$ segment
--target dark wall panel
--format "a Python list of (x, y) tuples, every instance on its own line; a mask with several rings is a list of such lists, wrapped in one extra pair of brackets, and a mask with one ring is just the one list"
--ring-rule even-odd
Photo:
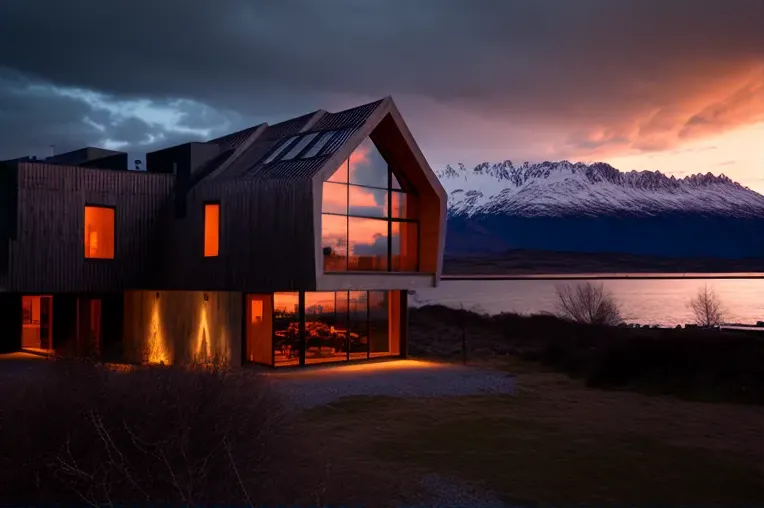
[[(16, 241), (11, 242), (10, 253), (11, 271), (9, 285), (12, 290), (24, 292), (108, 292), (154, 285), (159, 269), (159, 257), (155, 255), (154, 240), (161, 234), (158, 230), (158, 211), (171, 199), (174, 180), (173, 175), (151, 174), (143, 172), (106, 170), (27, 163), (21, 163), (19, 167), (19, 190), (18, 235)], [(84, 255), (84, 208), (86, 204), (115, 206), (115, 260), (85, 260)]]
[[(163, 287), (192, 290), (230, 290), (256, 293), (315, 288), (313, 229), (312, 187), (309, 180), (284, 181), (280, 180), (257, 180), (242, 182), (222, 182), (195, 188), (189, 195), (187, 216), (182, 219), (174, 219), (168, 211), (163, 213), (167, 234), (163, 239), (166, 254)], [(204, 202), (215, 201), (220, 202), (220, 256), (213, 258), (203, 258), (203, 214)]]
[(4, 353), (16, 351), (21, 348), (22, 311), (21, 304), (21, 295), (10, 293), (0, 293), (0, 331), (0, 353)]

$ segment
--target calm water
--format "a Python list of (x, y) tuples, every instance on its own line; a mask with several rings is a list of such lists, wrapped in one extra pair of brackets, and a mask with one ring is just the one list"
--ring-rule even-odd
[[(764, 319), (764, 279), (689, 279), (633, 280), (594, 280), (595, 284), (602, 283), (613, 295), (621, 307), (624, 320), (629, 323), (669, 326), (693, 322), (693, 317), (687, 306), (689, 300), (706, 284), (717, 293), (725, 310), (725, 322), (752, 324)], [(526, 314), (555, 311), (556, 303), (555, 288), (561, 285), (578, 283), (584, 281), (556, 280), (507, 280), (469, 281), (459, 280), (455, 281), (442, 281), (438, 288), (419, 290), (409, 298), (412, 305), (435, 303), (456, 307), (460, 306), (493, 314), (505, 311)]]

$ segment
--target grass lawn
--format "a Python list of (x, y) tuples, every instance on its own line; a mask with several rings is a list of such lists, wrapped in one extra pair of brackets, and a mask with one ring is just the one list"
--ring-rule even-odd
[(514, 396), (481, 396), (423, 400), (371, 397), (352, 398), (306, 412), (302, 419), (303, 432), (320, 435), (335, 462), (364, 463), (364, 472), (375, 470), (413, 489), (415, 481), (428, 471), (453, 476), (483, 486), (508, 502), (573, 503), (653, 503), (724, 504), (739, 503), (764, 504), (764, 407), (698, 403), (663, 397), (589, 389), (563, 375), (544, 372), (521, 362), (493, 366), (517, 373), (518, 393)]

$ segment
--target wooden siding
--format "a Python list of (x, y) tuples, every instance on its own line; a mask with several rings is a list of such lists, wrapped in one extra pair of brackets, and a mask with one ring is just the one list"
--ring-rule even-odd
[(143, 291), (127, 291), (124, 296), (124, 317), (123, 352), (125, 361), (140, 363), (148, 361), (170, 364), (186, 363), (212, 356), (224, 359), (234, 365), (241, 365), (242, 319), (242, 294), (227, 292)]
[[(157, 229), (158, 210), (172, 198), (174, 176), (131, 171), (105, 170), (31, 163), (20, 163), (18, 173), (18, 236), (10, 245), (10, 275), (8, 283), (10, 290), (22, 292), (107, 292), (133, 288), (151, 287), (158, 267), (156, 262), (160, 259), (155, 249), (156, 239), (160, 233)], [(115, 208), (115, 260), (85, 260), (84, 255), (84, 208), (86, 204), (111, 206)]]
[[(190, 290), (231, 290), (255, 293), (294, 290), (314, 290), (316, 285), (313, 240), (313, 225), (312, 186), (310, 180), (271, 180), (229, 181), (195, 187), (189, 194), (187, 216), (177, 220), (165, 211), (163, 217), (166, 232), (163, 249), (166, 254), (163, 287)], [(203, 204), (210, 201), (220, 202), (220, 253), (218, 257), (203, 258)]]

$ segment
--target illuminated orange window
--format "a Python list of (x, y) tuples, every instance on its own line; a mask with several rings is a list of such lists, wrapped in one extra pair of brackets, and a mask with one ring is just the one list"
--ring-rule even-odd
[(205, 204), (204, 213), (204, 257), (215, 257), (219, 255), (219, 228), (220, 206), (219, 204)]
[(115, 210), (112, 208), (96, 206), (85, 206), (84, 225), (84, 246), (85, 258), (94, 259), (114, 259), (115, 247)]

